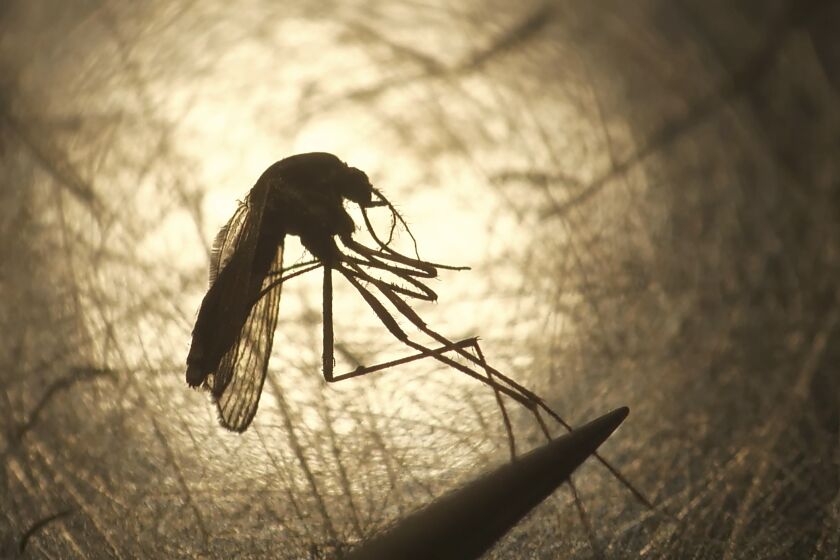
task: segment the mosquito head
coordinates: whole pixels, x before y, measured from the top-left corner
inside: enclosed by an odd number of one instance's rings
[[[346,171],[344,172],[339,185],[340,193],[343,197],[364,207],[369,207],[372,202],[372,198],[373,188],[367,175],[362,171],[354,167],[347,166]]]

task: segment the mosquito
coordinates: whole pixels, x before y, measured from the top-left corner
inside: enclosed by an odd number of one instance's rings
[[[221,426],[240,433],[248,428],[256,413],[268,366],[277,319],[282,284],[295,277],[323,267],[323,340],[322,369],[325,380],[331,383],[362,376],[429,357],[469,376],[492,389],[506,429],[511,459],[516,459],[516,441],[503,396],[516,401],[532,413],[547,439],[551,438],[543,413],[570,431],[572,427],[535,394],[486,362],[477,338],[452,341],[428,326],[409,304],[409,300],[434,302],[438,296],[424,281],[436,278],[441,270],[463,270],[467,268],[420,260],[410,229],[392,203],[371,184],[366,174],[329,153],[315,152],[291,156],[273,164],[262,175],[217,236],[211,253],[210,285],[198,312],[187,361],[186,381],[190,386],[208,389],[216,405]],[[359,294],[391,335],[415,352],[404,357],[338,374],[334,374],[333,297],[333,272],[342,276]],[[294,235],[315,259],[283,268],[284,236]],[[356,203],[375,247],[366,246],[353,238],[356,226],[344,203]],[[387,239],[382,239],[374,228],[367,211],[382,206],[391,212],[391,230]],[[406,230],[414,243],[415,257],[405,255],[390,247],[397,224]],[[646,506],[654,507],[617,469],[596,453],[597,459]],[[411,339],[396,320],[399,315],[437,344],[434,348]],[[372,271],[400,279],[399,283],[386,281]]]

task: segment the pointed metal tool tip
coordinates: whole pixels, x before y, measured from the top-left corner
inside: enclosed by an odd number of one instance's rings
[[[348,560],[399,558],[408,560],[434,558],[440,560],[466,560],[478,558],[570,476],[575,469],[597,450],[630,413],[628,407],[622,407],[604,415],[543,446],[468,483],[396,523],[390,530],[363,544],[347,556]]]
[[[606,437],[608,437],[626,419],[629,414],[629,407],[624,406],[616,409],[600,417],[581,428],[587,428],[591,426],[602,426],[609,431]]]

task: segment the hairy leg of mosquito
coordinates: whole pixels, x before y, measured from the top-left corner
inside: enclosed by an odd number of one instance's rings
[[[359,254],[381,265],[385,265],[380,260],[385,260],[398,263],[413,268],[412,274],[419,277],[432,278],[438,276],[434,266],[430,264],[397,253],[385,245],[382,250],[378,250],[372,249],[361,244],[352,239],[343,241],[347,247]]]
[[[330,340],[330,348],[324,347],[325,378],[330,382],[336,382],[391,368],[395,366],[431,357],[448,364],[453,364],[447,359],[442,359],[441,353],[469,348],[473,348],[476,353],[475,360],[484,367],[489,385],[493,388],[497,403],[502,415],[508,439],[511,462],[517,459],[514,431],[501,395],[501,387],[493,381],[489,366],[486,361],[477,339],[471,338],[448,344],[435,349],[427,349],[413,355],[367,367],[360,367],[349,373],[336,376],[332,376],[332,341],[331,312],[325,311],[324,340]],[[588,539],[596,558],[603,558],[584,505],[570,477],[568,482],[569,488]],[[551,441],[550,433],[537,408],[531,409],[547,440]],[[325,310],[331,308],[331,286],[329,290],[325,287]],[[376,314],[381,317],[381,313],[388,313],[382,308],[372,306]],[[332,285],[325,275],[325,286]],[[413,346],[412,342],[407,339],[402,341]],[[326,325],[329,317],[330,326]],[[326,367],[329,360],[329,371]],[[330,338],[326,335],[329,330]],[[354,282],[354,286],[361,287]],[[329,274],[326,268],[325,274]]]
[[[333,382],[334,356],[334,340],[332,298],[332,268],[325,265],[324,270],[322,293],[323,332],[322,367],[324,377],[327,382]]]
[[[359,367],[354,371],[334,377],[334,334],[332,304],[332,268],[325,266],[324,271],[322,306],[323,322],[322,372],[327,382],[335,382],[360,376],[445,352],[460,346],[469,346],[475,343],[474,339],[457,342],[434,350],[428,349],[418,354],[383,363],[369,367]],[[374,311],[386,325],[389,321],[381,316],[375,307]],[[400,334],[394,333],[398,338],[406,335],[399,330]]]
[[[409,339],[383,305],[372,293],[359,283],[355,277],[344,268],[338,269],[359,292],[389,332],[399,340],[410,347],[419,350],[419,354],[409,358],[418,359],[429,356],[474,378],[483,383],[499,389],[503,393],[526,407],[531,408],[531,402],[526,398],[508,387],[500,385],[493,380],[486,378],[445,356],[444,353],[450,350],[459,350],[459,344],[446,341],[443,349],[431,349]],[[355,377],[370,372],[365,368],[350,373],[354,375],[342,375],[341,378]],[[372,370],[382,369],[377,366],[372,366]],[[405,359],[402,363],[413,360]]]
[[[508,441],[511,461],[516,461],[516,441],[510,419],[501,396],[502,392],[513,398],[532,412],[546,439],[551,442],[551,433],[539,413],[539,408],[549,408],[539,400],[524,400],[521,395],[511,394],[507,388],[494,381],[492,372],[496,370],[487,363],[476,338],[471,338],[442,346],[433,350],[411,341],[408,337],[403,338],[397,333],[392,333],[406,345],[423,350],[417,354],[368,367],[358,368],[350,373],[337,376],[332,380],[339,381],[356,377],[405,363],[431,357],[460,371],[467,374],[492,387],[503,419]],[[599,559],[603,557],[585,507],[570,476],[568,486],[595,558]],[[471,360],[485,370],[486,379],[478,377],[473,371],[442,355],[443,352],[455,351],[462,355],[467,348],[473,348],[476,354]],[[645,504],[653,510],[653,505],[622,476],[616,478]],[[383,313],[387,313],[383,306],[370,306],[381,319]],[[351,275],[346,275],[356,289],[365,290]],[[616,470],[598,455],[599,460],[614,474]],[[426,333],[426,327],[417,326]]]
[[[320,266],[321,262],[316,259],[311,260],[297,263],[283,268],[282,270],[274,272],[270,272],[268,275],[269,277],[282,276],[295,270],[315,265]]]
[[[566,482],[578,512],[579,517],[586,533],[591,548],[595,557],[599,559],[604,558],[597,541],[596,536],[585,507],[581,499],[571,475]],[[511,446],[510,452],[513,462],[516,458],[516,453],[513,436],[512,427],[499,391],[495,390],[495,394],[498,405],[502,413]],[[476,356],[484,368],[488,377],[492,377],[486,360],[476,338],[475,342],[473,346]],[[550,431],[539,413],[539,409],[533,409],[533,413],[547,441],[552,441]]]
[[[413,267],[413,265],[406,264],[401,266],[383,261],[390,260],[395,263],[392,259],[388,259],[388,255],[381,251],[370,250],[364,246],[359,244],[350,239],[346,246],[363,257],[362,259],[345,255],[343,260],[352,262],[369,267],[387,271],[399,276],[406,276],[414,278],[420,278],[429,279],[437,277],[437,271],[433,271],[426,268]]]
[[[422,271],[424,276],[430,278],[437,277],[437,269],[456,270],[468,270],[469,267],[447,265],[429,262],[405,256],[399,253],[377,238],[375,232],[371,223],[366,220],[367,227],[375,241],[380,245],[381,249],[372,249],[351,239],[344,241],[347,246],[358,253],[364,256],[377,258],[399,263]]]
[[[332,377],[332,381],[336,382],[365,375],[371,373],[388,369],[425,358],[434,357],[440,354],[451,351],[458,347],[469,347],[475,344],[475,339],[471,338],[455,342],[451,345],[444,346],[437,348],[428,350],[401,358],[377,364],[373,366],[360,366],[348,373]]]
[[[547,428],[537,410],[542,409],[570,432],[573,428],[564,419],[546,404],[535,394],[488,364],[450,341],[427,326],[423,320],[394,291],[392,286],[365,273],[351,264],[351,268],[342,267],[338,269],[362,296],[387,328],[398,340],[420,352],[425,353],[439,361],[488,385],[519,402],[534,414],[542,429],[547,433]],[[421,331],[445,346],[451,346],[454,352],[483,369],[493,376],[483,377],[464,365],[409,339],[384,306],[373,294],[358,281],[357,277],[374,285],[398,311]],[[640,503],[653,510],[655,506],[609,462],[596,452],[593,456],[606,467],[616,479],[632,493]]]
[[[501,396],[504,388],[494,381],[490,367],[486,361],[477,339],[472,338],[448,344],[436,349],[429,349],[412,342],[401,330],[393,334],[408,346],[425,348],[417,354],[367,367],[361,367],[349,373],[333,377],[331,366],[328,377],[325,368],[325,375],[328,381],[335,382],[356,377],[395,366],[429,357],[433,357],[440,361],[472,376],[477,376],[470,370],[461,368],[459,364],[441,355],[445,352],[454,351],[461,353],[467,348],[473,348],[476,353],[472,360],[484,368],[486,376],[486,383],[493,388],[497,403],[502,415],[508,439],[511,462],[517,459],[515,437],[507,411]],[[568,485],[588,540],[596,558],[603,558],[584,505],[570,477]],[[551,442],[551,435],[534,402],[530,404],[518,401],[531,410],[547,440]],[[385,324],[383,315],[388,313],[381,304],[370,306]],[[345,273],[349,281],[359,290],[366,290],[352,275]],[[327,329],[332,333],[332,328],[326,325],[327,314],[325,312],[325,341]],[[327,301],[325,288],[325,309],[330,305]],[[328,353],[325,346],[324,355],[326,361]],[[480,381],[485,382],[481,377]]]
[[[588,513],[573,481],[573,477],[570,475],[567,481],[567,486],[571,494],[577,510],[579,519],[580,519],[586,533],[591,548],[596,559],[600,559],[604,557],[599,545],[598,545],[595,531],[591,523]]]
[[[425,301],[437,301],[437,295],[433,290],[417,279],[418,277],[431,278],[423,273],[416,273],[415,271],[386,264],[371,258],[364,260],[344,255],[342,262],[347,265],[354,271],[364,277],[369,277],[371,276],[362,271],[361,266],[386,271],[396,276],[416,289],[414,290],[394,285],[391,285],[392,289],[410,298]]]
[[[497,403],[502,415],[506,431],[508,435],[511,459],[513,462],[516,458],[516,451],[515,440],[511,422],[499,390],[494,387],[494,392]],[[477,358],[481,364],[487,365],[484,356],[477,339],[471,339],[474,341],[472,345],[476,353]],[[492,380],[492,376],[489,370],[485,367],[484,369],[488,379]],[[549,435],[549,440],[551,439]]]
[[[292,278],[305,274],[323,266],[321,262],[317,261],[313,261],[299,265],[295,265],[281,271],[282,276],[271,282],[265,289],[261,290],[255,299],[254,303],[266,295],[270,290],[278,285],[283,283]],[[294,270],[297,269],[296,271],[288,274],[285,273],[290,270]],[[272,274],[276,276],[277,272]]]
[[[568,477],[567,486],[575,504],[580,519],[586,533],[588,541],[595,557],[600,560],[603,556],[587,512],[571,476]],[[494,389],[497,403],[502,413],[510,445],[511,460],[516,461],[516,454],[515,443],[511,423],[499,391]],[[492,377],[486,361],[477,339],[471,339],[475,341],[472,346],[480,363],[485,370],[488,378]],[[532,411],[546,440],[550,442],[552,438],[549,430],[539,413],[539,409],[535,407]]]
[[[359,292],[392,334],[402,342],[422,352],[429,349],[409,339],[383,305],[370,291],[359,283],[357,278],[374,285],[385,298],[407,319],[420,330],[443,345],[454,345],[450,340],[429,328],[425,323],[398,294],[400,288],[382,281],[369,275],[350,262],[350,268],[340,267],[340,271]],[[476,357],[462,349],[455,348],[456,352],[464,358],[484,368],[506,384],[511,392],[515,392],[522,401],[531,410],[537,405],[547,408],[539,397],[486,363],[482,364]],[[478,374],[456,362],[451,362],[451,366],[479,379]],[[551,411],[570,431],[571,427],[561,418]]]
[[[512,388],[528,401],[527,408],[532,411],[543,430],[547,433],[547,428],[537,410],[542,409],[570,432],[574,428],[535,394],[485,362],[479,362],[467,350],[455,348],[455,352],[470,361],[483,368],[489,373]],[[615,467],[598,453],[594,452],[596,459],[606,467],[616,479],[620,481],[639,501],[651,510],[655,509],[652,503]],[[429,328],[413,311],[406,313],[404,308],[395,304],[396,308],[421,331],[439,342],[445,344],[449,341],[443,336]],[[409,309],[408,305],[394,293],[389,293],[381,292],[394,304],[396,299],[402,301],[402,305]],[[453,361],[454,367],[462,372],[469,369]],[[413,347],[422,346],[411,343],[406,343]],[[377,286],[382,292],[382,286]]]

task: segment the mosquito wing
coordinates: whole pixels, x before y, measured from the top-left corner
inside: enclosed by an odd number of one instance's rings
[[[258,184],[251,191],[245,202],[240,204],[233,216],[218,234],[211,257],[210,270],[210,286],[201,304],[192,335],[192,341],[187,359],[187,381],[190,386],[206,385],[207,376],[215,372],[222,357],[238,338],[241,329],[256,298],[268,269],[273,262],[277,247],[283,239],[271,244],[265,238],[264,216],[268,192],[267,186]]]
[[[250,203],[240,203],[233,216],[221,229],[214,240],[209,267],[209,285],[212,286],[217,280],[220,272],[230,261],[237,249],[243,250],[245,245],[255,245],[255,240],[250,238],[259,231],[259,224],[253,224],[255,218],[259,217],[258,212],[251,212]],[[254,233],[248,233],[250,229]]]
[[[270,192],[279,186],[261,179],[216,237],[210,261],[210,286],[198,314],[188,361],[187,381],[192,385],[202,385],[210,391],[217,405],[221,424],[230,430],[245,431],[256,411],[268,364],[279,307],[280,285],[272,285],[282,267],[283,235],[279,224],[267,223],[266,211]]]
[[[264,278],[261,285],[261,293],[265,294],[253,305],[235,343],[222,358],[217,371],[207,378],[206,383],[213,395],[216,402],[221,424],[231,430],[242,432],[249,426],[256,412],[268,367],[278,315],[281,287],[280,283],[273,284],[282,268],[283,248],[281,244],[277,249],[275,258],[269,272]]]

